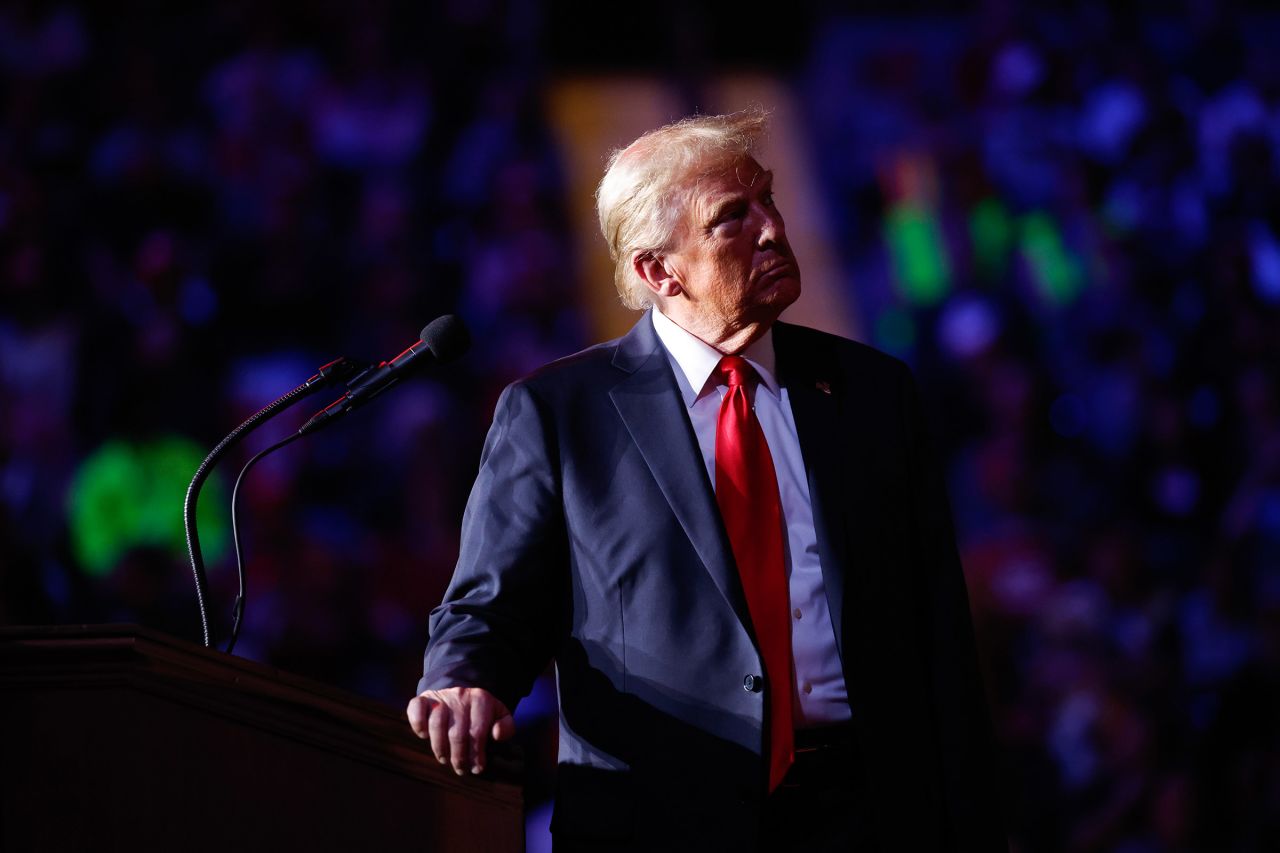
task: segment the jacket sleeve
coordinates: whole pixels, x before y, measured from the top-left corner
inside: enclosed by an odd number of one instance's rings
[[[933,448],[914,377],[904,364],[902,368],[903,419],[908,438],[910,479],[913,499],[913,519],[922,622],[928,635],[924,647],[927,657],[935,734],[943,774],[942,789],[949,814],[951,842],[948,849],[968,851],[1008,851],[1001,811],[998,763],[977,653],[967,593],[941,468]]]
[[[500,397],[482,454],[480,468],[464,514],[458,563],[442,604],[433,610],[419,691],[456,686],[482,687],[495,695],[511,709],[528,692],[553,655],[560,635],[567,598],[567,548],[557,459],[550,423],[533,392],[524,383],[509,386]]]

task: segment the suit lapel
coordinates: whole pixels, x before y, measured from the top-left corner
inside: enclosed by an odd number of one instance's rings
[[[825,591],[839,653],[844,660],[843,623],[847,571],[850,567],[846,531],[848,522],[845,506],[850,487],[842,460],[850,456],[850,437],[840,411],[849,401],[842,399],[847,388],[830,372],[835,361],[799,344],[793,327],[778,322],[774,327],[774,342],[780,380],[787,389],[807,475]]]
[[[647,314],[619,343],[613,365],[629,374],[609,392],[613,403],[668,503],[714,582],[749,634],[754,636],[741,584],[715,499],[694,434],[667,357]]]

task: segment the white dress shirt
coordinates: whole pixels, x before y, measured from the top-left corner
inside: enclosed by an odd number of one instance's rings
[[[761,380],[758,387],[749,391],[775,467],[785,525],[785,555],[790,598],[797,727],[824,725],[848,720],[851,715],[822,575],[810,492],[787,388],[778,385],[771,329],[740,354],[754,367]],[[712,375],[723,354],[654,309],[650,312],[654,327],[670,359],[711,483],[715,485],[715,449],[719,408],[728,386],[718,384]]]

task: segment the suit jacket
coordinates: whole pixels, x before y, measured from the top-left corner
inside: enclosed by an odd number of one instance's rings
[[[556,663],[561,720],[554,834],[670,849],[673,842],[753,848],[766,784],[762,742],[764,693],[745,689],[744,677],[763,672],[744,596],[711,487],[665,351],[646,315],[627,335],[554,363],[503,391],[464,518],[459,562],[444,602],[433,612],[421,690],[458,685],[483,686],[513,708],[552,658]],[[941,476],[933,463],[912,375],[903,363],[865,345],[781,322],[773,327],[779,379],[789,393],[809,481],[824,581],[861,755],[859,764],[884,850],[1006,850],[1003,828],[997,816],[996,771],[965,590]]]

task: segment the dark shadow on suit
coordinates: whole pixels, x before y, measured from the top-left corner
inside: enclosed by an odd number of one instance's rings
[[[664,704],[682,701],[658,685],[646,681],[621,692],[602,672],[589,666],[585,647],[572,639],[560,650],[560,665],[588,675],[579,682],[579,698],[560,723],[596,748],[626,763],[628,770],[610,770],[578,764],[560,764],[557,770],[557,805],[551,826],[556,850],[752,850],[758,841],[765,793],[765,779],[760,755],[736,743],[685,723],[636,695],[651,690],[662,694]]]

